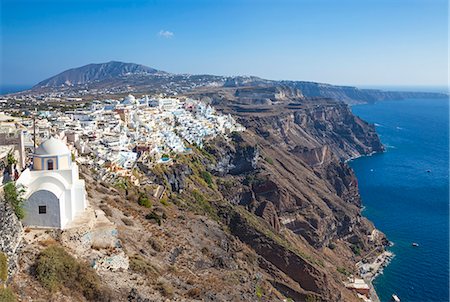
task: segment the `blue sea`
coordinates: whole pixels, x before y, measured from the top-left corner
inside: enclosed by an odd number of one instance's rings
[[[387,101],[366,105],[359,105],[351,108],[354,113],[369,122],[374,123],[387,152],[353,160],[350,164],[356,172],[365,209],[363,213],[395,244],[389,249],[396,254],[391,263],[373,283],[382,302],[390,301],[392,293],[396,293],[402,302],[449,301],[449,100],[414,99],[408,100]],[[412,247],[413,242],[419,243],[419,247]]]
[[[0,95],[1,95],[18,92],[26,90],[31,88],[33,86],[31,85],[0,85]]]

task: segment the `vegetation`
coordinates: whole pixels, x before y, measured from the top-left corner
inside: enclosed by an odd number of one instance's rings
[[[206,182],[209,187],[212,187],[213,183],[212,178],[211,172],[210,174],[208,171],[201,171],[201,176],[205,182]]]
[[[141,193],[139,194],[138,203],[140,205],[149,208],[152,206],[152,202],[151,201],[145,193]]]
[[[154,211],[153,211],[149,213],[144,217],[148,220],[153,220],[159,225],[161,225],[163,220],[166,219],[166,215],[164,213],[161,215]]]
[[[168,206],[169,205],[168,200],[168,198],[166,197],[164,197],[160,199],[160,203],[165,206]]]
[[[52,292],[55,292],[65,287],[69,288],[74,291],[82,293],[87,300],[96,301],[100,301],[107,298],[106,292],[102,288],[100,284],[100,279],[93,269],[85,263],[80,263],[73,257],[66,252],[62,247],[55,245],[51,245],[42,251],[37,258],[35,265],[35,271],[37,280],[47,289]]]
[[[217,219],[217,214],[213,207],[211,205],[206,199],[204,195],[198,190],[194,189],[191,193],[191,194],[199,208],[204,212],[212,217],[212,218]]]
[[[346,268],[342,267],[337,267],[337,271],[342,274],[346,276],[350,275],[350,272],[347,271]]]
[[[148,277],[156,278],[156,277],[160,276],[160,273],[158,269],[154,267],[151,263],[145,260],[138,256],[132,256],[134,257],[130,257],[130,264],[129,269],[137,273],[142,274]]]
[[[8,263],[6,254],[5,254],[2,252],[0,252],[0,281],[4,282],[7,280],[8,274]]]
[[[267,222],[261,218],[250,212],[241,206],[234,207],[235,209],[247,222],[252,227],[260,233],[263,234],[285,248],[308,262],[316,264],[323,267],[325,265],[321,259],[315,259],[311,256],[303,252],[291,245],[289,241],[280,234],[274,232],[271,226],[269,226]]]
[[[15,158],[13,153],[11,152],[9,153],[8,153],[7,157],[7,161],[8,167],[10,167],[16,164],[17,162],[16,158]]]
[[[158,288],[162,295],[168,298],[172,297],[174,293],[174,290],[170,283],[164,280],[160,280],[158,283]]]
[[[149,239],[148,240],[149,245],[153,248],[151,249],[155,250],[157,252],[161,252],[163,248],[162,247],[162,246],[159,241],[155,238],[151,238]]]
[[[265,160],[266,162],[272,165],[274,164],[274,162],[272,158],[268,157],[266,157]]]
[[[357,245],[353,244],[351,247],[352,250],[355,255],[359,256],[361,253],[361,248]]]
[[[4,287],[0,287],[0,301],[3,302],[16,302],[17,300],[15,295],[11,289],[7,287],[3,288]]]
[[[262,297],[263,295],[263,290],[261,286],[260,285],[256,285],[255,288],[255,293],[259,301]]]
[[[307,294],[306,298],[306,302],[316,302],[317,300],[316,296],[315,296],[311,294]]]
[[[13,183],[12,181],[7,183],[4,187],[4,191],[5,199],[8,203],[10,203],[13,208],[16,215],[19,219],[23,219],[25,217],[25,213],[22,206],[23,206],[23,200],[22,196],[23,194],[23,190],[18,190],[14,182]]]

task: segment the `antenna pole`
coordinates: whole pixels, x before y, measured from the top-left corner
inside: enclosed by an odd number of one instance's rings
[[[32,152],[35,152],[36,146],[36,118],[37,117],[33,116],[33,143],[34,151]]]

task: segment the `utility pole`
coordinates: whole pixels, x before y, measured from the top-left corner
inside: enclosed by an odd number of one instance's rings
[[[34,149],[33,152],[35,152],[36,148],[36,117],[34,114],[33,119],[33,142],[34,146],[33,144]]]

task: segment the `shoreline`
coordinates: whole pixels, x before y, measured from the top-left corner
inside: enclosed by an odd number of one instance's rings
[[[357,265],[359,271],[362,279],[369,285],[370,289],[370,297],[371,301],[376,302],[381,302],[374,287],[373,282],[379,275],[383,274],[384,268],[388,266],[393,258],[395,257],[395,254],[390,251],[386,250],[374,258],[371,262],[366,263],[358,262]]]

